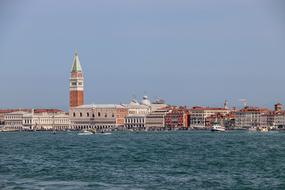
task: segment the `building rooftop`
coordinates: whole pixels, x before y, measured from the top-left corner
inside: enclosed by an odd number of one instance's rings
[[[224,111],[229,111],[229,109],[216,107],[204,107],[195,106],[194,108],[193,106],[191,110],[194,111],[196,110],[199,111],[214,110],[216,110],[219,111],[217,110]]]
[[[63,110],[55,109],[34,109],[34,113],[46,113],[44,112],[49,113],[54,113],[65,112]]]
[[[252,107],[246,107],[238,111],[240,113],[246,112],[244,113],[249,112],[264,112],[262,113],[267,112],[268,112],[272,111],[267,108]]]
[[[281,115],[285,115],[285,111],[270,111],[265,114],[263,115],[266,116],[274,116]]]
[[[125,106],[118,104],[89,104],[87,105],[82,105],[75,108],[126,108]]]
[[[22,111],[26,111],[27,112],[31,109],[2,109],[1,111],[0,109],[0,114],[5,114],[13,112]]]
[[[9,113],[22,112],[20,111],[25,112],[32,112],[33,109],[2,109],[4,110],[0,110],[0,114],[5,114]],[[34,113],[45,113],[43,112],[51,113],[55,113],[64,112],[63,110],[55,109],[34,109]]]
[[[6,115],[10,115],[21,114],[28,114],[31,112],[21,111],[16,111],[12,112],[6,113]]]

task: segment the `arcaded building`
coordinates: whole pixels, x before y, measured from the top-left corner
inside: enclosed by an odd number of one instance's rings
[[[127,108],[121,105],[113,104],[92,104],[88,105],[83,105],[76,107],[74,107],[70,109],[70,113],[71,129],[76,130],[96,129],[103,130],[110,130],[124,125],[124,118],[127,116],[128,112]]]
[[[25,109],[27,110],[18,111],[7,113],[4,116],[4,124],[5,122],[4,129],[7,130],[15,131],[22,130],[66,130],[69,128],[70,122],[68,114],[63,111],[55,109]]]

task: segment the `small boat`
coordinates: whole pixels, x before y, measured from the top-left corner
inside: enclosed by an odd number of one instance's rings
[[[263,132],[268,132],[270,130],[266,127],[261,127],[261,129],[260,127],[258,131]]]
[[[225,127],[224,127],[217,123],[214,123],[211,129],[211,131],[225,132],[226,131]]]
[[[94,134],[98,133],[97,132],[97,130],[95,129],[89,129],[88,131]]]
[[[92,135],[93,133],[89,131],[85,130],[77,134],[80,135]]]

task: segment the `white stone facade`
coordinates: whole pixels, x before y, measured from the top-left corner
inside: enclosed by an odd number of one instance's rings
[[[70,122],[69,117],[66,113],[62,112],[56,113],[46,113],[48,112],[37,113],[20,111],[18,112],[14,112],[5,114],[4,118],[4,122],[5,122],[4,128],[8,130],[66,130],[69,128]]]
[[[145,123],[146,115],[130,115],[125,118],[125,127],[126,129],[141,130],[145,129]]]
[[[19,111],[18,112],[14,112],[5,114],[4,117],[4,128],[8,130],[20,130],[31,129],[30,126],[24,126],[24,123],[23,118],[26,117],[30,116],[31,114],[27,112]],[[30,123],[33,123],[31,122],[33,121],[29,120]]]
[[[127,114],[127,109],[126,107],[122,105],[110,104],[92,104],[90,105],[84,105],[72,108],[70,108],[70,113],[69,113],[71,124],[71,129],[74,130],[97,129],[100,130],[111,130],[117,127],[125,125],[124,124],[124,119]]]
[[[167,109],[160,109],[158,110],[157,110],[147,115],[145,121],[145,127],[147,130],[156,129],[160,129],[165,128],[165,118],[166,114],[170,111]]]

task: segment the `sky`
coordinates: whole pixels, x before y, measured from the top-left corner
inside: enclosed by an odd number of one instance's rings
[[[0,0],[0,79],[1,83],[0,98],[0,108],[27,108],[36,107],[68,109],[69,101],[69,79],[74,53],[77,48],[84,72],[85,80],[85,103],[127,103],[133,98],[141,99],[142,95],[148,95],[151,99],[162,98],[169,104],[192,106],[196,105],[213,106],[221,106],[226,98],[231,106],[243,106],[239,99],[248,99],[249,105],[270,107],[278,101],[285,104],[285,74],[285,1],[279,0],[123,0]]]

